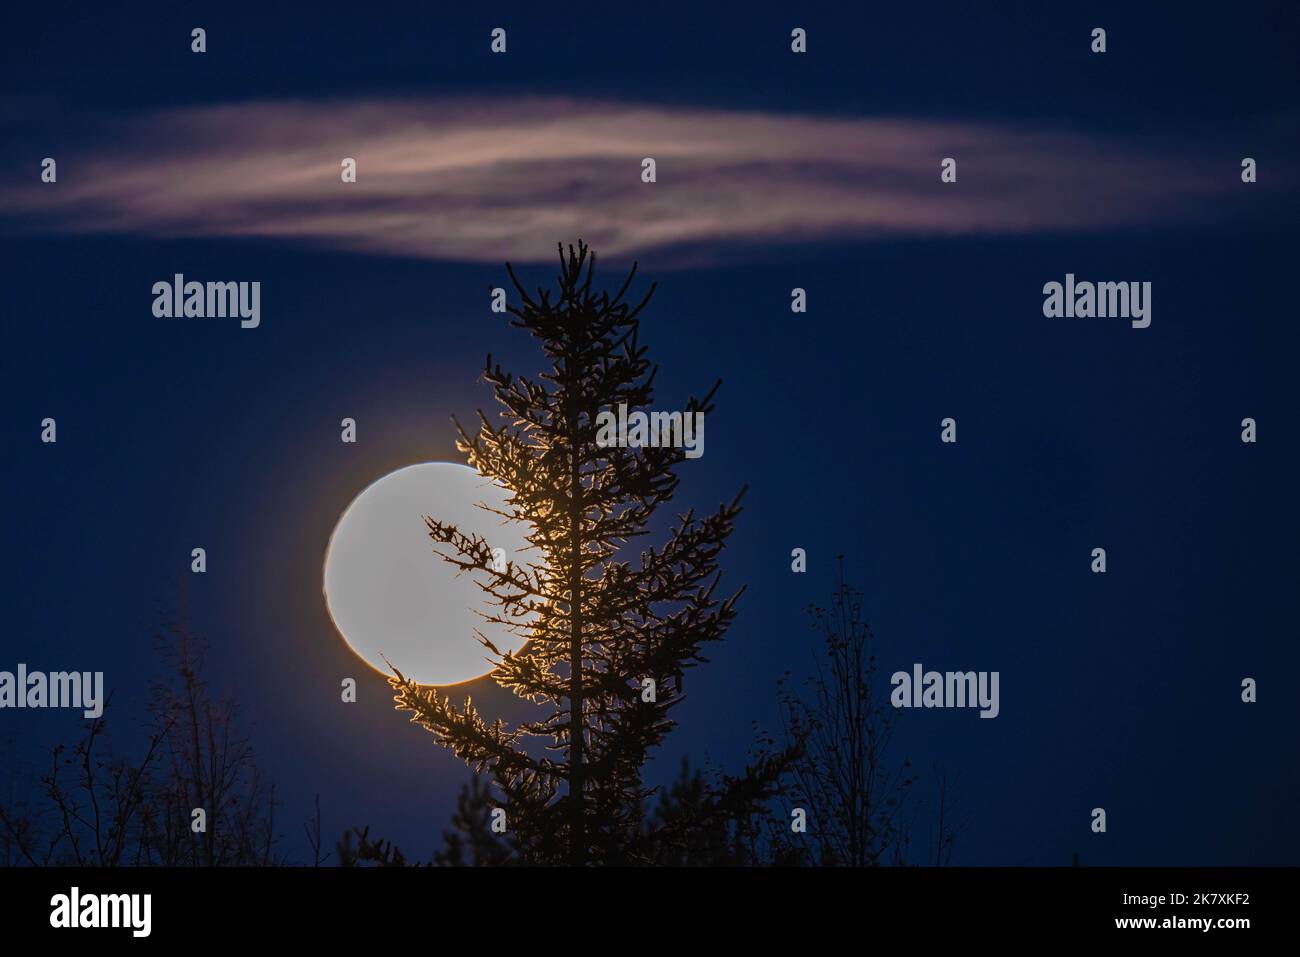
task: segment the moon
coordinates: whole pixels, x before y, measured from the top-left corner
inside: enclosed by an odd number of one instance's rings
[[[443,686],[479,678],[491,670],[487,651],[474,635],[479,630],[503,653],[518,651],[526,640],[505,627],[488,622],[478,612],[490,614],[498,609],[476,582],[487,580],[487,573],[463,572],[435,554],[435,547],[451,552],[430,539],[423,515],[456,525],[463,533],[482,535],[492,549],[503,549],[505,561],[524,562],[523,552],[529,548],[522,523],[508,521],[479,507],[478,503],[508,512],[506,489],[465,466],[447,462],[428,462],[400,468],[368,485],[342,513],[326,549],[323,590],[329,614],[348,647],[375,670],[390,675],[394,667],[419,684]]]

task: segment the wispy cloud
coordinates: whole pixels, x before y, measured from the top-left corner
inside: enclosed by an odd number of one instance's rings
[[[34,174],[0,188],[0,203],[10,226],[42,231],[120,233],[164,237],[269,237],[370,253],[471,261],[550,259],[557,239],[583,237],[607,256],[666,249],[862,238],[1053,232],[1190,221],[1232,211],[1229,194],[1242,188],[1232,158],[1058,131],[979,123],[823,117],[541,98],[252,103],[155,113],[101,126],[85,146],[62,151],[57,185],[41,185]],[[958,160],[958,183],[941,184],[938,165],[946,155]],[[357,159],[358,183],[340,182],[340,160]],[[642,158],[657,160],[658,183],[641,182]]]

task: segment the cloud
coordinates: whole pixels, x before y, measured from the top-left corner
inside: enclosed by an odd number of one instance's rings
[[[840,118],[538,97],[502,99],[367,99],[325,102],[286,101],[190,108],[105,123],[84,147],[63,149],[55,186],[12,175],[0,192],[0,216],[17,229],[175,237],[261,237],[368,253],[464,261],[549,260],[557,240],[584,238],[605,256],[659,249],[746,249],[761,244],[851,239],[1056,232],[1184,222],[1231,212],[1229,193],[1241,188],[1235,163],[1173,148],[1009,125],[886,118]],[[940,159],[958,158],[958,183],[940,183]],[[357,159],[358,183],[342,184],[339,164],[345,156]],[[658,183],[641,182],[642,158],[657,161]]]

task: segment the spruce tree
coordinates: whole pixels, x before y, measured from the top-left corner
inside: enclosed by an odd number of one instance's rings
[[[642,811],[651,792],[642,779],[647,755],[673,727],[672,711],[683,699],[682,674],[701,661],[704,645],[721,639],[734,618],[739,592],[720,596],[718,559],[740,510],[740,496],[708,515],[680,514],[661,547],[638,547],[654,515],[675,493],[684,450],[670,447],[629,448],[597,445],[597,416],[604,410],[645,409],[652,400],[655,370],[639,340],[639,317],[654,291],[653,285],[634,306],[627,297],[636,265],[615,294],[594,290],[595,255],[581,242],[560,251],[558,290],[530,294],[506,264],[520,304],[507,306],[512,325],[530,333],[541,345],[548,368],[535,379],[516,377],[488,358],[484,375],[502,408],[500,425],[481,412],[473,435],[457,421],[458,445],[477,472],[509,489],[508,505],[498,520],[524,523],[530,557],[496,568],[488,540],[426,516],[435,552],[461,570],[477,572],[487,597],[484,618],[528,639],[520,652],[503,654],[480,632],[494,666],[490,678],[538,707],[538,717],[513,727],[483,717],[468,698],[459,706],[437,688],[418,686],[393,668],[396,705],[477,771],[489,773],[507,813],[506,822],[520,861],[532,863],[638,863],[655,859],[655,841],[671,842],[673,835],[647,830]],[[769,797],[779,761],[765,756],[715,794],[694,826],[726,826],[725,816],[751,811]],[[684,414],[711,412],[717,382],[704,397],[688,399]]]

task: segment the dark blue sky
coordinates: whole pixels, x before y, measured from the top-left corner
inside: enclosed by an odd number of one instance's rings
[[[641,271],[661,284],[644,324],[665,408],[723,378],[703,458],[686,464],[678,503],[710,508],[747,482],[747,508],[723,561],[727,583],[750,586],[731,636],[692,677],[658,773],[672,773],[682,755],[735,768],[752,742],[751,720],[773,723],[777,677],[807,670],[814,641],[803,606],[829,597],[836,553],[863,592],[885,673],[910,666],[1001,671],[1001,716],[944,710],[905,713],[893,755],[956,775],[969,819],[953,861],[970,864],[1160,864],[1295,863],[1300,852],[1295,623],[1300,616],[1297,558],[1294,222],[1269,211],[1294,208],[1295,184],[1276,181],[1297,147],[1296,18],[1283,7],[1134,10],[1021,4],[997,13],[940,4],[905,12],[673,9],[581,13],[556,22],[553,9],[373,12],[369,8],[182,12],[162,6],[92,14],[23,7],[4,31],[1,168],[34,176],[40,157],[143,108],[286,98],[528,92],[855,117],[985,120],[1190,143],[1221,153],[1230,180],[1242,155],[1260,158],[1262,174],[1229,221],[1078,233],[761,246],[729,266],[665,270],[644,254]],[[320,560],[336,518],[359,489],[402,464],[456,457],[450,421],[492,401],[478,377],[485,353],[530,376],[541,367],[530,340],[487,312],[485,287],[504,283],[502,266],[381,257],[262,241],[20,234],[0,232],[6,283],[3,357],[7,569],[0,665],[104,670],[124,709],[137,707],[154,662],[149,634],[195,544],[208,548],[210,573],[188,583],[215,683],[240,701],[283,795],[290,843],[319,791],[328,833],[368,822],[418,856],[434,844],[467,771],[391,708],[387,687],[338,640],[320,597]],[[152,282],[175,273],[262,281],[262,326],[249,333],[230,323],[162,323],[150,314]],[[1041,286],[1064,275],[1154,283],[1154,324],[1044,319]],[[77,730],[69,713],[0,712],[0,739],[20,762]],[[479,708],[518,716],[506,694],[475,687]],[[508,26],[511,54],[485,56],[487,30]],[[192,57],[185,39],[194,24],[208,28],[210,54]],[[792,25],[809,29],[810,55],[788,55]],[[342,675],[359,677],[360,703],[338,702]],[[1088,30],[1107,27],[1110,53],[1089,55]],[[790,315],[791,287],[809,290],[809,315]],[[942,417],[959,419],[959,444],[938,443]],[[337,422],[357,418],[361,442],[341,445]],[[42,417],[59,420],[58,446],[38,442]],[[793,546],[809,550],[809,574],[789,573]],[[1243,416],[1259,420],[1258,445],[1238,441]],[[1089,833],[1092,807],[1108,809],[1108,834]],[[1089,573],[1089,551],[1107,548],[1109,573]],[[1238,683],[1258,679],[1260,703],[1242,705]],[[550,266],[525,269],[537,284],[550,280]]]

